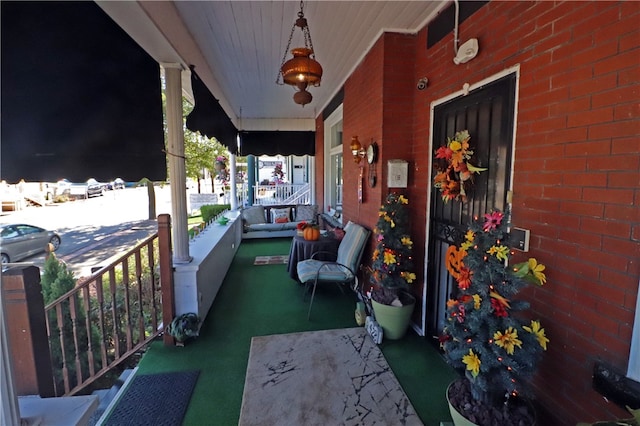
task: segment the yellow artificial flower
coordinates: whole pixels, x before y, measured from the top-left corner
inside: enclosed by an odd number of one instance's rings
[[[461,150],[462,146],[460,142],[454,140],[450,143],[449,147],[453,152]]]
[[[478,356],[470,349],[468,354],[463,356],[462,361],[467,367],[465,368],[470,371],[475,378],[479,373],[481,362]]]
[[[474,309],[478,310],[479,308],[480,310],[480,306],[482,299],[478,294],[475,294],[471,297],[473,297],[474,303]]]
[[[465,252],[474,245],[472,241],[464,241],[460,246],[460,250]]]
[[[413,243],[409,237],[407,236],[405,236],[401,238],[401,242],[402,244],[411,248],[411,247]]]
[[[402,204],[408,204],[408,202],[409,202],[407,198],[406,198],[402,195],[401,194],[398,198],[398,201]]]
[[[543,327],[542,329],[540,323],[541,322],[532,320],[531,323],[531,327],[523,326],[523,329],[535,335],[541,347],[546,351],[549,340],[545,335],[545,331]]]
[[[529,257],[528,262],[529,269],[540,283],[540,285],[542,285],[546,282],[546,278],[545,273],[541,272],[545,270],[545,265],[541,264],[538,264],[536,259],[534,258],[530,258]]]
[[[509,327],[504,333],[497,331],[494,335],[494,341],[496,345],[505,349],[509,355],[513,355],[515,347],[521,348],[522,341],[518,339],[517,330],[514,330],[513,327]]]
[[[401,276],[408,282],[406,283],[412,283],[416,278],[416,277],[415,273],[409,272],[401,272]]]
[[[396,258],[395,255],[391,252],[389,251],[385,251],[384,256],[384,263],[388,265],[397,263],[396,262]]]
[[[475,235],[473,231],[469,229],[465,235],[465,239],[468,241],[472,242],[474,239]]]
[[[498,246],[493,245],[487,252],[491,255],[495,255],[495,257],[499,260],[507,260],[507,256],[509,252],[509,248],[508,247],[503,245],[499,246]]]
[[[395,227],[395,222],[392,220],[390,220],[390,227],[393,228]]]
[[[379,250],[377,249],[375,249],[373,253],[372,257],[374,260],[378,257],[379,253]]]

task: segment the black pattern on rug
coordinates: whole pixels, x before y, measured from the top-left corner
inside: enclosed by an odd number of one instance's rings
[[[144,375],[136,375],[122,396],[104,424],[106,426],[177,426],[181,425],[189,403],[191,396],[199,375],[200,371],[185,371],[183,372],[175,372]]]
[[[252,340],[243,396],[239,426],[276,424],[322,425],[423,425],[378,347],[362,328],[343,329],[254,337]]]
[[[287,264],[289,256],[287,255],[273,255],[269,256],[256,256],[254,261],[254,265],[274,265]]]

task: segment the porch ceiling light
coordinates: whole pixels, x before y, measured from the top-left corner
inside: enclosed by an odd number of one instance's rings
[[[294,102],[303,106],[311,102],[313,96],[306,90],[308,86],[319,86],[323,72],[322,67],[316,60],[307,20],[304,16],[303,7],[303,1],[300,1],[300,10],[297,18],[292,27],[288,42],[283,57],[276,83],[281,85],[285,84],[293,86],[298,90],[293,96]],[[286,61],[287,53],[289,52],[293,35],[296,27],[300,28],[303,34],[304,40],[304,47],[293,48],[291,51],[294,57]]]

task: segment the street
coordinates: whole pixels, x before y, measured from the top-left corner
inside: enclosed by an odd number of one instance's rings
[[[15,212],[1,212],[0,223],[25,223],[56,231],[62,239],[60,247],[56,252],[56,256],[65,262],[77,278],[90,275],[92,268],[106,265],[108,260],[121,254],[132,247],[139,241],[157,231],[157,221],[148,219],[148,197],[146,188],[129,188],[109,191],[103,196],[38,207],[31,206]],[[170,192],[169,186],[155,188],[156,196],[156,214],[171,213]],[[20,263],[30,263],[41,268],[44,264],[45,254],[41,253],[21,261]]]

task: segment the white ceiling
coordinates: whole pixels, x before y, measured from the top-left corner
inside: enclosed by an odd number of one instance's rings
[[[276,80],[290,33],[301,4],[293,1],[197,1],[123,2],[97,1],[103,9],[159,62],[178,62],[184,65],[196,64],[196,70],[239,129],[254,130],[313,130],[315,118],[339,90],[347,78],[384,31],[416,33],[438,14],[450,2],[442,1],[308,1],[304,3],[304,14],[308,22],[316,58],[324,70],[321,86],[308,89],[314,100],[303,108],[292,101],[294,90],[291,86],[276,85]],[[301,31],[296,27],[290,48],[304,45]]]

